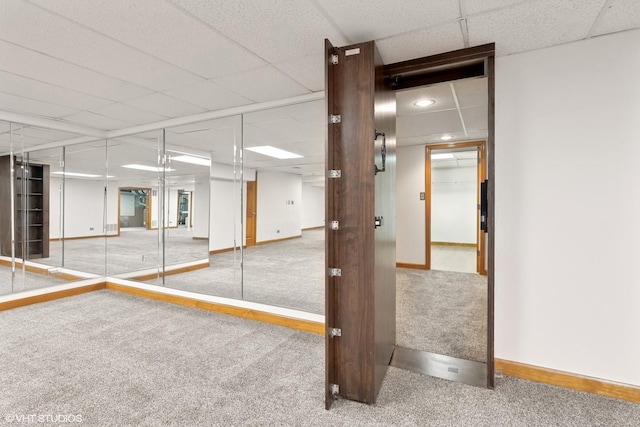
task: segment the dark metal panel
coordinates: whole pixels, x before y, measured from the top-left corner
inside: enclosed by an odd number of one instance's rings
[[[486,71],[488,82],[488,127],[487,150],[488,202],[488,223],[489,233],[487,234],[488,242],[488,268],[487,335],[487,388],[494,388],[495,383],[494,342],[494,319],[495,305],[494,301],[495,289],[494,281],[495,273],[495,261],[494,257],[495,251],[495,144],[495,57],[492,52],[486,59]]]

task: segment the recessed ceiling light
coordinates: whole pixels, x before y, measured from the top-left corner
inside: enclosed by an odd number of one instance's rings
[[[285,159],[302,158],[303,156],[283,150],[277,148],[272,146],[260,146],[256,147],[247,147],[244,149],[251,151],[268,156],[280,159]]]
[[[444,135],[440,137],[441,140],[445,140],[445,141],[453,139],[453,136],[451,135]]]
[[[455,158],[453,154],[451,153],[442,153],[438,154],[431,154],[431,160],[440,160],[453,159]]]
[[[176,161],[205,166],[211,166],[211,162],[210,160],[206,158],[187,155],[180,155],[182,156],[177,156],[173,157],[172,155],[171,159],[172,161]]]
[[[128,165],[124,165],[121,167],[140,170],[154,172],[162,172],[163,168],[159,167],[155,167],[143,165],[134,164],[130,164]],[[163,170],[166,172],[173,171],[176,169],[166,168]]]
[[[436,101],[432,99],[428,99],[424,98],[426,99],[421,99],[414,102],[413,103],[414,106],[419,107],[426,107],[435,104]]]

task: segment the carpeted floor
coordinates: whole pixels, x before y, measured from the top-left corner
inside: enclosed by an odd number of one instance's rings
[[[64,280],[51,276],[44,275],[21,270],[21,267],[17,267],[14,276],[12,273],[11,267],[5,266],[0,266],[0,295],[23,291],[33,289],[43,288],[49,286],[57,285],[65,282]]]
[[[19,425],[12,416],[39,415],[81,415],[83,426],[230,426],[234,425],[339,426],[636,426],[640,415],[640,405],[570,390],[509,378],[498,379],[495,391],[482,389],[390,368],[375,407],[340,399],[329,412],[324,410],[324,341],[322,337],[271,325],[119,294],[105,290],[7,311],[0,312],[0,377],[3,381],[0,396],[0,425]]]

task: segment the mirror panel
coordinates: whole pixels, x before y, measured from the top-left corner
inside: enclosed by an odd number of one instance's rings
[[[244,144],[243,157],[245,170],[255,171],[255,183],[248,181],[246,206],[256,208],[247,212],[244,230],[247,236],[255,235],[254,241],[248,238],[243,261],[244,299],[267,304],[287,307],[320,314],[324,312],[324,243],[325,231],[324,184],[325,140],[324,101],[320,100],[261,111],[244,115],[243,126]],[[270,146],[292,153],[298,157],[281,159],[253,151],[256,147]],[[255,232],[251,229],[255,225]]]

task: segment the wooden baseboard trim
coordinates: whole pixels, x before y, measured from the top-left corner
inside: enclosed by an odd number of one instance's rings
[[[13,300],[0,303],[0,311],[26,306],[38,303],[55,300],[98,290],[105,289],[106,285],[105,282],[94,284],[69,289],[45,293],[38,295]]]
[[[304,228],[300,229],[303,231],[310,230],[323,229],[326,227],[323,225],[322,226],[318,226],[312,227]]]
[[[430,245],[443,246],[466,247],[471,248],[476,248],[478,244],[472,243],[467,243],[447,242],[438,242],[432,241]]]
[[[209,251],[210,256],[211,255],[213,255],[229,252],[240,249],[240,247],[235,247],[237,248],[231,247],[227,248],[226,248],[214,250]],[[246,246],[243,247],[246,248]]]
[[[280,242],[288,240],[297,239],[302,237],[302,235],[296,235],[298,236],[293,236],[280,239],[269,240],[265,241],[256,242],[255,245],[262,245]]]
[[[197,270],[207,268],[211,265],[207,262],[201,264],[190,266],[178,268],[171,270],[165,271],[164,276],[168,276]],[[154,273],[151,273],[138,276],[127,277],[127,280],[144,281],[153,279],[158,277],[162,277],[164,274]]]
[[[27,264],[25,267],[26,271],[34,273],[48,276],[57,278],[68,281],[74,281],[79,280],[86,279],[86,277],[72,275],[72,274],[61,272],[51,273],[50,270],[53,269],[57,269],[57,267],[53,266],[47,268],[35,266]],[[0,265],[5,266],[11,267],[11,262],[4,260],[0,260]],[[22,269],[22,262],[15,261],[16,268]]]
[[[637,403],[640,403],[640,387],[636,387],[632,386],[574,374],[501,359],[495,359],[495,371],[500,371],[505,375],[542,383],[568,388]]]
[[[192,237],[192,240],[209,240],[209,238],[207,237]]]
[[[323,335],[325,332],[325,327],[324,323],[310,321],[286,317],[251,309],[220,304],[179,296],[166,294],[138,288],[107,282],[105,288],[114,291],[165,302],[234,316],[273,324],[307,332]]]
[[[418,269],[427,270],[426,265],[422,264],[418,264],[404,263],[397,262],[396,265],[396,267],[401,268]]]

